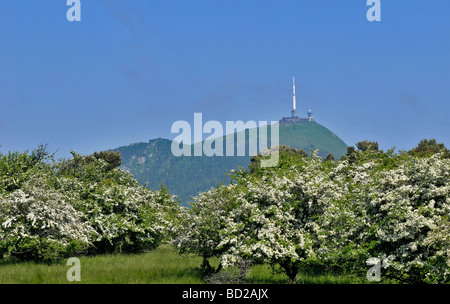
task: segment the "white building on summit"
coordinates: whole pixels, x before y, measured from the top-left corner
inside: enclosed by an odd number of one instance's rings
[[[289,117],[284,117],[279,121],[280,125],[290,125],[294,124],[298,122],[303,122],[307,121],[308,122],[313,122],[314,120],[310,107],[308,112],[307,113],[308,118],[299,118],[297,115],[296,101],[295,88],[295,77],[293,77],[293,108],[291,112],[291,116]]]

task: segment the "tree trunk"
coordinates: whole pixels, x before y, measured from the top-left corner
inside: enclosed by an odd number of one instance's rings
[[[296,282],[296,278],[298,271],[297,267],[290,261],[286,261],[282,263],[280,263],[280,265],[284,270],[284,271],[288,277],[292,284]]]

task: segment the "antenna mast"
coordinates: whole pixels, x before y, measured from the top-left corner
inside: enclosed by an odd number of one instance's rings
[[[295,77],[293,77],[293,104],[292,117],[297,117],[296,108],[296,104],[295,87]]]

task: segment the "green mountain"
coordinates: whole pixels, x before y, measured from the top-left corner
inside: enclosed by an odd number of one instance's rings
[[[335,158],[339,158],[347,153],[347,144],[343,141],[335,134],[328,129],[316,122],[299,122],[295,124],[287,126],[280,126],[280,144],[300,149],[301,148],[309,153],[319,148],[319,156],[326,157],[329,153],[333,154]]]
[[[140,182],[153,189],[159,188],[161,184],[165,185],[171,193],[178,195],[185,205],[191,197],[221,183],[229,183],[229,178],[226,174],[232,169],[247,168],[251,158],[248,153],[249,137],[249,129],[233,135],[236,143],[240,133],[245,132],[246,156],[185,156],[175,157],[171,151],[172,141],[167,139],[157,139],[151,140],[147,143],[137,143],[117,148],[122,156],[122,163],[121,168],[130,172]],[[309,153],[314,150],[319,149],[319,155],[325,157],[330,153],[339,158],[347,153],[347,145],[337,136],[329,130],[316,122],[299,122],[293,125],[279,126],[279,144],[305,150]],[[268,146],[271,146],[271,138],[270,127],[260,131],[267,132]],[[226,143],[226,135],[223,139],[224,154]],[[193,155],[194,146],[190,146],[191,151]],[[236,145],[234,145],[236,154]]]

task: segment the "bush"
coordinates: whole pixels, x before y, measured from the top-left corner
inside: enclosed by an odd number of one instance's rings
[[[368,258],[379,258],[382,263],[382,277],[403,283],[450,283],[450,239],[449,235],[450,193],[450,161],[441,154],[435,154],[429,157],[418,157],[404,153],[397,154],[371,149],[353,152],[354,158],[338,162],[322,162],[315,153],[309,158],[296,159],[292,167],[284,163],[274,169],[255,171],[251,174],[241,171],[236,174],[232,185],[219,187],[201,194],[195,199],[177,244],[181,251],[197,253],[206,258],[217,256],[224,268],[238,265],[242,260],[254,263],[267,263],[275,267],[279,265],[290,279],[294,280],[299,269],[313,268],[337,271],[356,275],[362,279],[366,278]]]
[[[314,244],[312,240],[312,234],[315,229],[314,219],[326,205],[326,198],[332,190],[332,186],[329,182],[325,171],[321,172],[322,166],[326,166],[317,155],[313,154],[310,159],[303,157],[296,159],[296,167],[283,172],[284,176],[278,176],[278,172],[270,170],[267,174],[260,177],[261,171],[254,175],[238,172],[235,177],[235,184],[228,186],[222,186],[204,193],[195,198],[190,216],[177,244],[181,251],[195,252],[206,257],[219,256],[222,267],[226,268],[237,265],[245,261],[256,264],[268,263],[274,267],[280,265],[291,280],[295,280],[299,267],[305,264],[308,259],[314,255]]]
[[[428,158],[421,158],[404,155],[392,155],[391,151],[368,159],[360,158],[359,162],[352,164],[346,161],[337,166],[333,174],[333,179],[341,188],[346,190],[343,196],[331,200],[323,215],[319,219],[321,246],[322,253],[320,260],[341,270],[353,272],[363,278],[367,269],[364,265],[369,258],[380,258],[383,277],[405,283],[430,283],[449,282],[450,269],[449,240],[443,233],[438,233],[437,229],[442,229],[448,221],[450,206],[449,194],[450,190],[450,162],[438,154]]]
[[[100,159],[104,160],[107,164],[106,170],[112,170],[112,169],[120,167],[122,160],[120,152],[116,151],[103,151],[99,152],[96,152],[91,156],[98,160]]]
[[[59,163],[56,172],[55,184],[65,193],[70,193],[75,198],[73,205],[75,209],[85,214],[86,222],[97,232],[97,237],[92,242],[89,252],[94,253],[136,253],[155,248],[160,244],[170,232],[169,220],[175,217],[179,211],[178,203],[173,196],[169,195],[165,189],[153,192],[141,185],[129,174],[117,168],[111,169],[106,161],[88,156],[82,156],[72,151],[73,159]]]
[[[49,167],[47,161],[51,160],[52,155],[47,152],[45,145],[41,145],[30,154],[27,150],[25,153],[14,152],[10,152],[6,155],[0,154],[0,194],[14,191],[21,188],[24,183],[31,178],[31,176],[39,171],[49,170]]]
[[[202,271],[206,274],[210,274],[218,271],[222,268],[221,264],[216,270],[209,263],[209,258],[218,257],[228,250],[226,246],[221,245],[223,229],[226,225],[228,218],[229,212],[235,209],[238,202],[235,198],[238,194],[235,184],[227,186],[219,186],[196,196],[191,204],[191,207],[180,222],[176,232],[177,237],[174,240],[174,245],[179,248],[181,254],[195,254],[203,257]]]
[[[7,157],[0,156],[0,167],[6,174],[2,175],[3,195],[0,193],[0,258],[6,256],[15,257],[21,260],[34,260],[47,261],[81,252],[93,254],[102,253],[130,252],[134,253],[152,249],[173,235],[173,224],[179,216],[181,210],[175,198],[164,189],[154,192],[141,185],[128,173],[114,167],[101,157],[85,156],[72,152],[72,159],[55,162],[51,157],[45,160],[35,155],[49,155],[40,150],[31,154],[10,153]]]
[[[83,222],[83,214],[75,210],[69,202],[70,198],[49,189],[42,189],[26,185],[23,189],[17,190],[5,197],[0,203],[0,221],[1,225],[0,236],[0,245],[3,254],[7,254],[20,260],[50,261],[57,258],[70,256],[87,248],[90,244],[90,240],[96,233],[88,224]]]

